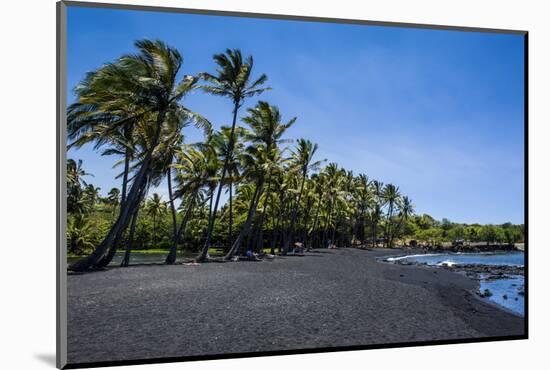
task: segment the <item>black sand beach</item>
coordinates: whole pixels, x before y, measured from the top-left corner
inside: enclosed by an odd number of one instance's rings
[[[483,302],[470,292],[476,288],[476,282],[451,271],[415,266],[405,266],[377,262],[376,257],[404,252],[397,250],[374,250],[341,249],[312,251],[303,257],[281,257],[272,261],[227,263],[209,263],[198,266],[143,266],[120,268],[68,277],[68,362],[74,363],[264,351],[377,344],[519,335],[523,334],[525,320]]]

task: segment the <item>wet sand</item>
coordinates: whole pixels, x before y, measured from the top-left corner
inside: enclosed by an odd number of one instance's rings
[[[471,293],[478,287],[476,282],[451,271],[417,266],[406,266],[377,262],[377,257],[404,253],[398,250],[323,249],[310,252],[303,257],[279,257],[271,261],[202,264],[198,266],[139,266],[68,276],[68,363],[78,363],[221,354],[303,349],[510,336],[524,335],[524,319],[486,303]]]

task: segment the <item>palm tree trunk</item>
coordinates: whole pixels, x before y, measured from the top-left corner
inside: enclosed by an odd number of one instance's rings
[[[321,196],[318,201],[315,218],[314,221],[311,232],[309,234],[308,232],[307,238],[310,239],[313,235],[314,237],[315,229],[316,229],[319,217],[322,199],[322,196]]]
[[[326,220],[324,229],[323,234],[323,243],[322,247],[323,247],[327,246],[328,238],[328,234],[331,221],[332,223],[332,218],[334,207],[334,201],[332,198],[329,203],[329,207],[327,216],[327,220]]]
[[[165,261],[166,264],[171,264],[175,263],[177,255],[177,245],[185,231],[187,223],[190,217],[198,191],[195,191],[190,198],[186,211],[176,235],[175,240]]]
[[[263,226],[267,209],[267,206],[270,199],[271,193],[271,171],[270,170],[270,174],[268,179],[268,183],[266,197],[262,213],[260,216],[260,219],[258,223],[258,236],[254,239],[259,243],[258,250],[259,252],[263,251]]]
[[[398,223],[395,229],[394,228],[394,233],[392,233],[392,238],[390,241],[390,245],[393,245],[393,243],[395,235],[393,235],[395,232],[399,232],[403,223],[404,219],[404,218],[403,214],[400,218]]]
[[[177,236],[178,236],[176,212],[174,204],[172,188],[171,171],[172,170],[168,169],[167,174],[167,178],[169,198],[171,212],[173,227],[173,245],[171,246],[169,254],[166,260],[166,263],[171,263],[175,262],[177,247],[177,243],[178,241]],[[173,252],[173,258],[171,257]]]
[[[289,231],[289,236],[287,240],[285,242],[285,253],[288,253],[288,249],[291,242],[293,242],[294,234],[294,230],[297,214],[298,208],[299,208],[302,195],[305,183],[306,178],[306,174],[304,173],[301,184],[300,189],[296,203],[295,207],[293,209],[290,226]]]
[[[120,207],[122,208],[126,200],[127,187],[128,179],[129,167],[130,153],[130,149],[126,147],[125,152],[125,158],[123,174],[122,191]],[[107,266],[111,262],[115,255],[119,244],[122,237],[122,233],[120,233],[115,240],[107,255],[102,258],[95,266],[102,268]],[[115,214],[116,204],[113,210],[113,217]]]
[[[301,237],[306,248],[308,247],[308,224],[310,217],[310,211],[312,204],[312,200],[310,196],[309,196],[305,199],[307,199],[304,210],[303,211],[304,216],[303,221],[303,226],[301,231],[302,236]]]
[[[378,204],[375,207],[375,213],[373,219],[373,239],[372,241],[373,245],[371,246],[376,247],[377,245],[377,237],[379,214],[380,213]]]
[[[391,224],[392,222],[391,217],[392,219],[393,209],[393,205],[394,204],[390,203],[387,215],[387,223],[385,232],[386,236],[386,245],[387,247],[391,247],[390,243],[391,237],[392,226]]]
[[[123,206],[126,200],[127,192],[128,177],[130,160],[130,149],[126,147],[125,154],[124,165],[123,180],[122,184],[121,201],[121,207]]]
[[[123,260],[122,260],[120,265],[121,267],[125,267],[129,266],[131,252],[133,243],[136,225],[139,211],[139,206],[134,213],[132,217],[128,239],[124,256]]]
[[[285,203],[284,193],[282,193],[279,197],[280,202],[278,215],[276,225],[274,231],[273,242],[272,246],[273,245],[272,249],[274,249],[274,247],[278,245],[278,253],[281,254],[282,252],[282,244],[279,243],[279,239],[281,239],[283,232],[283,223],[282,221],[284,213]]]
[[[131,216],[135,210],[135,207],[139,206],[139,196],[140,190],[146,180],[147,175],[149,171],[154,151],[158,145],[160,137],[161,126],[164,121],[165,111],[160,111],[157,116],[156,126],[156,132],[149,148],[145,155],[140,168],[134,179],[126,201],[123,207],[121,207],[119,217],[107,234],[104,239],[96,248],[92,254],[70,265],[68,269],[74,271],[84,271],[93,267],[97,264],[114,244],[116,240],[128,226]]]
[[[130,260],[130,256],[133,245],[135,230],[139,212],[140,207],[138,206],[133,213],[132,217],[128,239],[126,246],[125,254],[120,266],[123,267],[128,267]],[[145,195],[145,187],[141,190],[140,197],[140,204],[143,199]]]
[[[231,181],[230,180],[229,187],[229,223],[228,240],[228,244],[231,245],[232,241],[232,236],[233,216],[232,197],[232,189],[233,185]]]
[[[238,111],[240,105],[240,101],[235,101],[234,104],[232,125],[231,130],[228,147],[228,152],[225,158],[221,176],[218,190],[214,207],[214,211],[209,220],[206,239],[203,247],[197,259],[200,260],[204,260],[209,249],[211,244],[211,239],[214,227],[215,219],[216,212],[218,208],[221,194],[224,184],[226,174],[228,168],[229,160],[232,156],[234,143],[234,135]]]
[[[113,259],[116,254],[119,245],[123,237],[124,230],[121,230],[117,235],[113,244],[109,249],[106,255],[103,256],[94,266],[94,268],[103,268],[109,265]],[[139,209],[139,205],[143,199],[142,195],[144,192],[145,184],[143,188],[140,192],[138,206]]]
[[[274,245],[274,240],[276,225],[276,218],[273,197],[271,197],[271,231],[269,235],[269,240],[268,244],[270,247],[270,252],[271,254],[275,254]]]
[[[235,253],[239,248],[244,238],[248,235],[251,224],[254,218],[257,206],[261,195],[264,182],[263,176],[258,182],[254,195],[249,208],[247,218],[243,227],[237,238],[233,244],[229,252],[224,256],[224,260],[228,260],[232,258]]]
[[[156,244],[156,228],[157,230],[156,223],[156,217],[157,216],[153,215],[153,228],[152,243],[152,247],[154,248]]]

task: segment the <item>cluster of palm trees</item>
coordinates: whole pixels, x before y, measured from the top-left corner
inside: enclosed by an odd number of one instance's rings
[[[396,186],[369,180],[365,175],[355,176],[332,162],[321,169],[324,160],[316,160],[317,145],[306,139],[300,139],[288,147],[292,141],[285,137],[286,130],[296,122],[296,118],[285,120],[276,106],[260,100],[241,117],[244,101],[268,91],[266,74],[253,78],[253,57],[244,58],[239,50],[230,50],[214,56],[217,71],[177,79],[184,60],[179,52],[161,41],[141,40],[135,43],[138,53],[126,55],[91,72],[75,88],[76,101],[68,108],[67,121],[69,148],[91,144],[105,156],[117,156],[116,166],[121,166],[121,191],[109,197],[117,200],[116,217],[102,241],[95,246],[91,254],[70,265],[69,269],[77,271],[103,267],[110,263],[119,247],[124,246],[126,251],[122,265],[128,265],[137,221],[141,207],[150,189],[159,187],[166,179],[169,200],[165,203],[158,198],[149,200],[147,210],[155,214],[167,208],[171,218],[172,244],[166,258],[167,265],[176,262],[177,249],[184,241],[188,222],[197,215],[197,210],[206,211],[203,239],[196,256],[197,261],[213,260],[209,252],[214,246],[223,250],[222,260],[230,260],[236,255],[250,250],[260,252],[268,247],[272,252],[289,253],[298,242],[307,247],[351,245],[382,242],[391,247],[400,234],[404,222],[414,212],[410,198],[401,196]],[[184,106],[182,101],[193,89],[229,99],[232,104],[232,124],[214,131],[208,119]],[[67,183],[68,213],[75,211],[72,195],[85,173],[78,162],[68,163]],[[187,145],[184,141],[185,128],[192,125],[204,131],[204,141]],[[221,196],[226,191],[227,201],[222,205]],[[239,116],[244,126],[238,124]]]

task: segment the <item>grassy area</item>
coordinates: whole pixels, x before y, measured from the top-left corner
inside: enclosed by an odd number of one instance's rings
[[[165,254],[169,252],[169,249],[162,249],[154,248],[152,249],[133,250],[132,249],[132,253],[152,254],[156,254],[160,253]]]
[[[140,249],[132,250],[133,254],[167,254],[169,251],[169,249],[152,248],[150,249]],[[223,249],[213,248],[209,248],[208,252],[210,256],[216,257],[223,256],[224,254]],[[184,256],[189,257],[196,257],[197,252],[186,251],[182,252]],[[68,254],[67,257],[72,258],[82,257],[86,257],[86,255],[82,255]],[[264,248],[263,253],[267,254],[271,253],[271,248]],[[119,248],[119,252],[124,252],[124,249],[120,250]],[[182,253],[179,250],[178,255]]]

